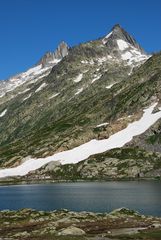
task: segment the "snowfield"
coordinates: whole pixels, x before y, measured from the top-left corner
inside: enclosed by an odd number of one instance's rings
[[[3,110],[0,114],[0,118],[4,116],[6,114],[7,110],[6,108],[5,110]]]
[[[75,94],[76,95],[80,94],[83,90],[83,88],[79,88]]]
[[[50,99],[54,98],[59,95],[60,95],[60,93],[57,93],[53,94],[53,95],[48,98]]]
[[[40,87],[36,89],[35,92],[36,93],[40,91],[45,87],[48,85],[44,82],[45,83],[43,83],[39,86]]]
[[[106,85],[106,89],[108,89],[112,88],[113,85],[117,83],[116,82],[114,83],[107,86]]]
[[[102,40],[103,44],[106,44],[108,40],[108,38],[112,35],[113,31],[111,32],[105,36],[106,37]]]
[[[106,123],[102,123],[96,126],[98,128],[104,126],[106,126],[110,123],[104,122]]]
[[[121,51],[125,50],[129,47],[128,43],[121,39],[117,40],[117,42],[118,46]]]
[[[0,171],[0,178],[11,176],[21,175],[22,176],[33,170],[35,170],[52,161],[58,161],[62,164],[74,163],[74,164],[86,159],[91,155],[104,152],[111,149],[123,147],[127,143],[131,141],[133,137],[139,135],[143,133],[159,119],[161,118],[161,111],[154,113],[152,112],[157,104],[158,103],[154,103],[153,105],[148,108],[144,110],[144,114],[139,120],[129,124],[126,128],[114,134],[107,139],[101,140],[96,140],[94,139],[88,142],[70,150],[60,152],[53,155],[45,158],[41,158],[37,159],[31,158],[20,165],[14,168],[2,169]]]
[[[75,83],[77,83],[81,81],[83,77],[83,74],[82,73],[78,75],[74,80]]]

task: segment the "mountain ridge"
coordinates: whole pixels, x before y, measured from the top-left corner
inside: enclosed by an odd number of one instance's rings
[[[118,34],[118,29],[122,32],[121,26],[115,26],[113,32],[115,29],[114,38],[111,32],[104,38],[84,43],[70,49],[66,55],[43,76],[44,72],[41,76],[36,75],[31,81],[26,81],[5,96],[1,97],[0,114],[0,132],[1,136],[0,143],[0,166],[5,168],[18,166],[30,156],[35,159],[38,158],[44,158],[63,151],[73,149],[94,139],[107,139],[114,134],[126,128],[131,123],[141,118],[144,109],[155,103],[160,104],[159,86],[160,78],[160,55],[152,56],[146,55],[136,42],[123,31],[123,37]],[[125,35],[131,43],[127,42]],[[106,37],[106,43],[103,41]]]
[[[26,71],[11,77],[8,79],[0,81],[0,98],[4,96],[7,92],[9,92],[13,90],[18,86],[19,86],[25,82],[26,81],[31,81],[36,77],[41,77],[48,75],[50,71],[55,65],[59,63],[63,57],[65,57],[68,53],[69,48],[67,44],[64,41],[60,43],[57,48],[54,52],[48,52],[45,54],[43,56],[38,62],[37,64],[30,68]]]

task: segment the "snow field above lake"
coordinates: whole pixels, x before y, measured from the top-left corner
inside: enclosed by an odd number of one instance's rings
[[[38,169],[44,165],[52,161],[60,161],[61,164],[75,164],[81,161],[86,159],[90,156],[95,154],[102,153],[109,150],[122,147],[133,139],[133,137],[139,135],[143,133],[157,121],[161,118],[161,111],[153,113],[154,108],[156,107],[157,103],[151,104],[151,106],[144,110],[142,117],[138,120],[131,123],[124,129],[112,135],[108,139],[98,140],[94,139],[86,143],[72,149],[60,152],[48,157],[35,159],[36,158],[31,158],[20,165],[14,168],[2,169],[0,171],[0,178],[11,176],[15,176],[19,175],[21,176],[25,175],[31,171]]]

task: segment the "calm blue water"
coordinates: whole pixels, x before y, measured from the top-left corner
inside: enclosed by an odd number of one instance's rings
[[[149,181],[138,181],[116,182],[112,182],[108,182],[66,183],[40,184],[26,185],[4,186],[0,186],[0,210],[7,209],[14,210],[22,208],[32,208],[40,210],[53,210],[62,208],[66,208],[70,210],[78,211],[82,211],[105,212],[109,212],[116,208],[125,207],[132,209],[137,210],[144,214],[149,215],[161,216],[161,182]]]

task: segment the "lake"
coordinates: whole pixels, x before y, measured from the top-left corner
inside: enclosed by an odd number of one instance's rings
[[[147,215],[161,216],[161,181],[111,181],[109,182],[90,182],[68,183],[57,183],[43,184],[21,185],[0,186],[0,210],[8,209],[13,210],[24,208],[31,208],[39,210],[52,210],[64,208],[75,211],[109,212],[117,208],[124,207],[139,211],[141,213]]]

